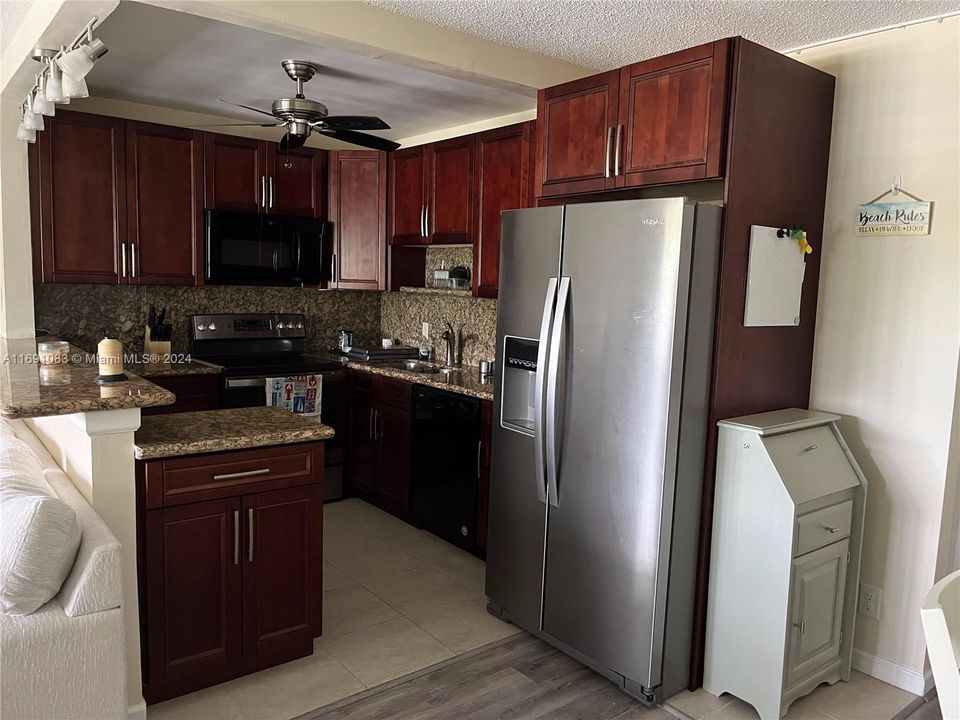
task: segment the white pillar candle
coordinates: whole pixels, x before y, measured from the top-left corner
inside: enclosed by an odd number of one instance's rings
[[[105,338],[98,343],[97,349],[99,376],[105,378],[123,374],[123,347],[121,342],[115,339]]]

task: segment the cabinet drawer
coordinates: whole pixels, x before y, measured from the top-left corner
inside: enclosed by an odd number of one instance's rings
[[[259,449],[235,451],[148,462],[144,468],[145,502],[148,509],[279,489],[322,481],[323,455],[323,443],[308,443],[300,445],[290,445]]]
[[[412,387],[411,383],[386,377],[378,377],[377,396],[378,400],[407,409],[411,406]]]
[[[799,556],[849,536],[851,528],[853,501],[846,501],[797,517],[797,543],[795,555]]]

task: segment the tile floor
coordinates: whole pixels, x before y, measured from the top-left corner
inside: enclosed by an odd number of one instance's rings
[[[919,702],[919,697],[858,672],[854,671],[850,683],[839,682],[831,686],[821,686],[792,704],[784,720],[892,720],[901,716],[906,708]],[[685,691],[667,700],[668,710],[677,711],[694,720],[756,720],[759,716],[752,706],[726,693],[718,699],[701,688],[692,693]]]
[[[486,612],[483,591],[485,566],[481,560],[360,500],[352,499],[324,506],[324,631],[311,656],[149,707],[148,720],[249,720],[290,718],[519,632],[517,627],[501,622]]]

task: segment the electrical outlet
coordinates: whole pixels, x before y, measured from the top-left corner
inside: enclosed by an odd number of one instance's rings
[[[880,606],[882,593],[881,589],[861,583],[860,587],[858,609],[859,614],[879,620]]]

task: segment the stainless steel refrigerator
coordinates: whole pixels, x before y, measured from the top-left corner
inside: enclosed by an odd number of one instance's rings
[[[486,579],[490,611],[545,639],[618,683],[625,691],[647,702],[656,702],[687,687],[698,531],[712,356],[721,208],[680,198],[605,202],[511,211],[503,213],[497,336],[497,360]]]

